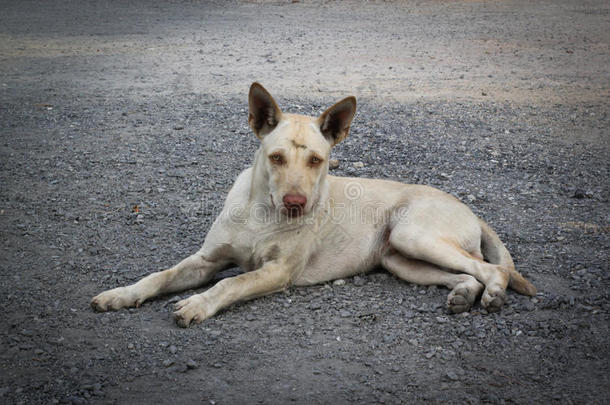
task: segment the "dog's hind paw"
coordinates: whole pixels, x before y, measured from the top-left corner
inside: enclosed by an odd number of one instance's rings
[[[139,307],[142,302],[130,289],[130,287],[119,287],[114,289],[103,292],[96,296],[90,301],[90,305],[96,310],[102,312],[120,309],[126,307]]]
[[[496,289],[486,288],[482,296],[481,301],[482,306],[490,313],[500,311],[503,305],[506,300],[506,294],[504,290],[499,288]]]
[[[456,314],[468,311],[472,307],[475,298],[471,292],[466,288],[456,288],[447,296],[447,307],[450,312]]]
[[[464,280],[455,286],[448,296],[447,299],[447,309],[452,313],[456,314],[468,311],[473,305],[476,299],[482,290],[484,286],[473,277],[466,275],[462,275]]]

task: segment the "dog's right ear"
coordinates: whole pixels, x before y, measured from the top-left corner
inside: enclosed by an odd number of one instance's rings
[[[249,97],[249,113],[248,122],[253,131],[260,140],[275,128],[281,119],[282,113],[276,102],[267,90],[256,81],[250,86]]]

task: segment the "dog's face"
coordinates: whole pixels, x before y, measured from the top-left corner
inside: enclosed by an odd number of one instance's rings
[[[350,96],[334,105],[317,118],[291,114],[283,114],[269,93],[259,83],[253,83],[250,89],[249,100],[249,125],[262,142],[262,164],[266,170],[271,202],[283,215],[294,217],[309,213],[320,197],[320,188],[328,171],[328,164],[331,148],[346,137],[356,109],[356,99]]]

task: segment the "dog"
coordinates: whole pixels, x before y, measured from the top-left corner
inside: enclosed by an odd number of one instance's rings
[[[379,266],[408,282],[423,285],[441,285],[448,288],[447,307],[451,313],[467,312],[481,295],[481,306],[490,312],[500,311],[505,299],[507,286],[528,297],[536,294],[536,288],[516,270],[510,254],[495,232],[465,205],[451,195],[429,186],[404,184],[395,181],[337,177],[328,174],[330,149],[346,138],[356,111],[356,98],[348,97],[336,103],[316,118],[282,112],[268,91],[256,82],[250,86],[248,124],[261,143],[252,166],[241,173],[227,196],[224,207],[212,226],[200,250],[168,270],[153,273],[134,284],[102,292],[90,301],[96,311],[116,310],[125,307],[138,307],[151,297],[196,288],[209,282],[218,271],[238,265],[245,273],[219,281],[206,291],[177,302],[173,315],[178,325],[185,327],[205,320],[231,304],[281,291],[291,286],[306,286],[361,274]]]

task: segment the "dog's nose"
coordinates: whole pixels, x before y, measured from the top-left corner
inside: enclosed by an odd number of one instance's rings
[[[307,198],[305,196],[293,194],[286,194],[283,198],[283,202],[286,208],[290,211],[299,211],[299,212],[303,210],[307,202]]]

